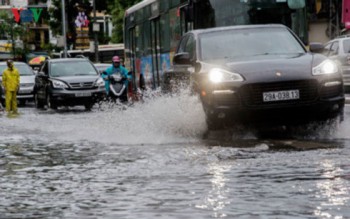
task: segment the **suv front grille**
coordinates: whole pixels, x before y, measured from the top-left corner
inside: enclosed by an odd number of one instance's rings
[[[82,83],[71,83],[69,84],[72,89],[88,89],[93,87],[94,83],[92,82],[86,82]]]
[[[262,83],[245,85],[240,89],[240,93],[242,101],[244,105],[253,107],[258,106],[283,105],[288,105],[298,103],[305,103],[313,101],[317,98],[318,88],[318,82],[315,80],[304,80],[300,81],[290,81],[284,82],[266,83]],[[263,92],[279,91],[283,91],[285,90],[299,90],[300,99],[295,100],[279,101],[267,102],[263,102]]]

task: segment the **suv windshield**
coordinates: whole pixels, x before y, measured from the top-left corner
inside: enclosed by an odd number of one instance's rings
[[[86,61],[78,61],[72,62],[74,61],[70,61],[66,62],[55,62],[51,63],[51,67],[50,76],[57,77],[73,76],[88,75],[97,75],[96,69],[94,67],[90,62]]]
[[[213,32],[204,33],[200,35],[200,56],[203,61],[230,59],[239,59],[242,57],[250,57],[264,55],[276,55],[295,54],[306,53],[303,47],[291,33],[285,29],[279,28],[259,29],[261,28],[254,29],[248,28],[246,29],[225,29]]]
[[[29,66],[22,64],[14,64],[15,68],[17,68],[21,76],[29,75],[33,75],[33,72]],[[2,75],[4,70],[7,68],[7,65],[0,65],[0,75]]]

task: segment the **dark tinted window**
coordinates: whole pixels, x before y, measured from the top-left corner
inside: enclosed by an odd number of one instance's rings
[[[306,53],[303,47],[297,40],[287,29],[281,28],[248,28],[246,29],[232,29],[220,30],[213,32],[204,33],[200,35],[200,40],[201,56],[202,60],[238,59],[249,56],[251,57],[255,57],[263,55],[278,55],[293,54]]]
[[[186,51],[186,44],[189,37],[188,35],[186,36],[185,36],[182,38],[178,48],[177,53],[181,53]]]

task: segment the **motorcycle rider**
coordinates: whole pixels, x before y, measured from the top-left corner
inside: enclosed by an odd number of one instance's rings
[[[102,76],[105,81],[105,87],[107,95],[108,97],[109,93],[109,87],[110,83],[107,77],[113,74],[119,73],[121,74],[123,78],[128,79],[123,81],[126,87],[127,88],[130,79],[127,69],[121,65],[121,58],[120,60],[119,56],[113,56],[112,60],[113,64],[105,70],[106,74],[102,74]],[[128,101],[127,92],[128,89],[126,89],[125,90],[121,97],[120,98],[121,101],[124,102]]]

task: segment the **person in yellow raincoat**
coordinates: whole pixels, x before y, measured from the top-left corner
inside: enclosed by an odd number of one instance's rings
[[[4,70],[2,77],[2,83],[5,90],[6,110],[8,114],[18,114],[17,107],[17,92],[19,88],[20,82],[20,75],[18,70],[14,67],[13,62],[12,60],[8,60],[7,63],[8,68]]]

